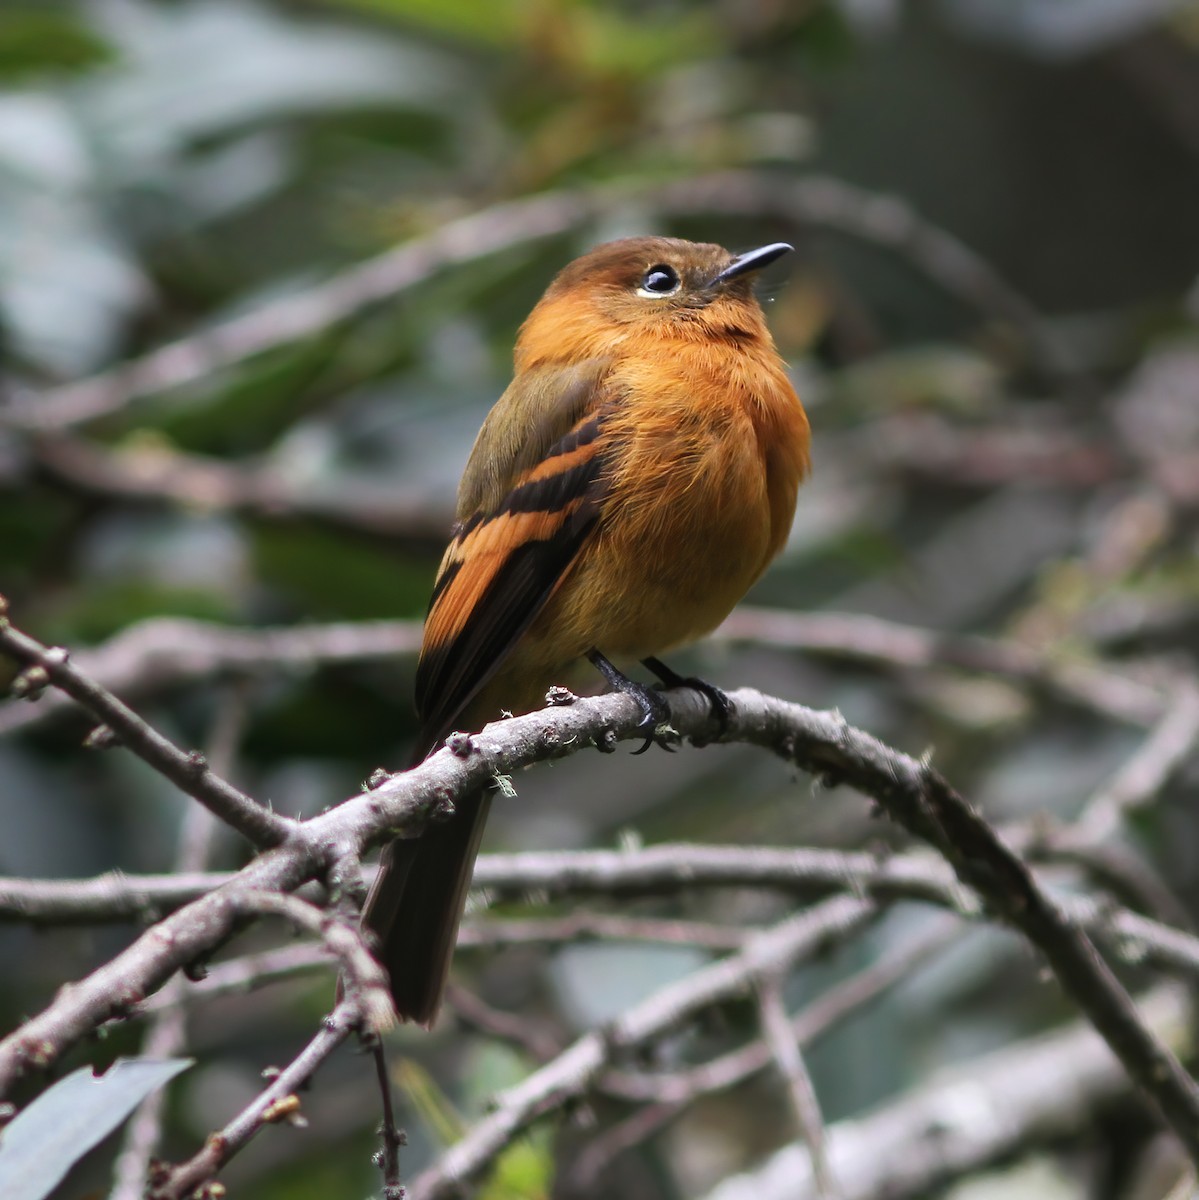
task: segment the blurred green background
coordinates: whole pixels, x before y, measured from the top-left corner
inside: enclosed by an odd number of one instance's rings
[[[759,606],[866,613],[948,632],[986,632],[1068,660],[1195,661],[1199,435],[1199,5],[1138,0],[703,0],[332,0],[295,3],[242,0],[4,0],[0,10],[0,400],[18,420],[0,423],[0,583],[16,622],[47,641],[82,649],[150,616],[189,616],[248,626],[423,614],[465,456],[482,416],[507,383],[516,328],[556,269],[597,240],[653,230],[744,248],[785,237],[800,251],[763,289],[769,319],[813,418],[815,465],[786,555],[750,599]],[[722,640],[678,660],[727,686],[750,685],[842,713],[909,753],[935,747],[937,765],[995,818],[1074,811],[1136,744],[1139,732],[976,673],[878,670],[832,658]],[[884,835],[855,795],[817,790],[763,755],[730,749],[573,760],[518,778],[519,800],[498,802],[488,835],[491,848],[558,848],[665,839],[858,846]],[[310,813],[353,793],[376,765],[401,765],[414,727],[411,658],[147,690],[139,710],[182,743],[206,745],[218,713],[236,701],[247,711],[232,774],[253,794],[289,812]],[[68,715],[18,728],[30,710],[8,701],[0,750],[0,873],[52,876],[169,869],[183,802],[128,756],[80,751],[85,722]],[[813,1052],[817,1091],[831,1121],[892,1095],[937,1065],[1010,1041],[1062,1016],[1028,956],[999,936],[974,936]],[[584,203],[551,237],[531,231],[426,271],[417,283],[243,357],[205,332],[299,297],[357,264],[477,211],[559,191]],[[291,1057],[331,1001],[325,976],[199,1008],[190,1043],[201,1063],[175,1085],[166,1155],[183,1155],[255,1092],[261,1067]],[[272,1130],[229,1168],[227,1182],[261,1199],[370,1194],[375,1098],[363,1063],[344,1053],[319,1076],[307,1131]],[[460,978],[500,1007],[541,1014],[562,1037],[695,963],[695,953],[575,948],[461,957]],[[695,1196],[790,1136],[780,1085],[766,1081],[699,1109],[612,1166],[594,1194]],[[129,931],[3,929],[5,1028],[126,941]],[[396,1040],[468,1116],[529,1065],[445,1020],[433,1036],[405,1030]],[[38,426],[69,384],[178,339],[191,339],[179,386],[140,381],[135,398],[83,424]],[[1184,779],[1139,830],[1160,872],[1193,900],[1199,848]],[[920,924],[924,915],[906,906],[795,984],[793,1006]],[[1124,1114],[1084,1144],[1094,1176],[1118,1180],[1146,1133]],[[760,922],[786,910],[778,897],[694,897],[640,908]],[[435,1137],[409,1107],[406,1173],[428,1160]],[[62,1194],[104,1188],[111,1145],[84,1163]],[[541,1143],[536,1173],[587,1140],[583,1125]],[[857,187],[827,199],[790,189],[825,176]],[[1066,1171],[1053,1196],[1107,1195]],[[706,1045],[745,1031],[746,1015],[733,1012]],[[131,1029],[82,1059],[137,1046]],[[913,211],[929,224],[913,237],[893,233]],[[235,865],[242,850],[224,841],[217,865]]]

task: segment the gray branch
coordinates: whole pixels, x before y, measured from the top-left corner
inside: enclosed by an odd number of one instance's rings
[[[859,614],[829,612],[805,613],[741,606],[714,635],[716,640],[776,646],[824,658],[858,663],[893,672],[947,667],[1000,676],[1124,724],[1153,725],[1171,707],[1169,688],[1137,678],[1133,670],[1060,657],[1014,642],[988,637],[948,634]],[[416,655],[420,645],[421,623],[401,620],[327,623],[253,629],[180,618],[153,618],[131,625],[101,645],[72,652],[75,664],[107,689],[128,698],[196,682],[229,676],[313,670],[325,666]],[[71,710],[71,698],[50,693],[35,706],[14,701],[0,703],[0,733],[22,730]]]
[[[950,1180],[982,1168],[1027,1145],[1069,1135],[1085,1127],[1104,1106],[1129,1095],[1128,1078],[1091,1026],[1078,1022],[1064,1030],[1038,1037],[935,1075],[924,1084],[866,1117],[838,1122],[827,1129],[827,1151],[844,1200],[919,1200]],[[819,1200],[807,1148],[794,1143],[777,1152],[753,1171],[729,1178],[709,1193],[705,1200]],[[1183,991],[1165,987],[1140,998],[1137,1006],[1148,1029],[1181,1051],[1187,1043],[1195,1010]]]
[[[1017,328],[1038,357],[1048,358],[1035,309],[975,252],[916,213],[902,200],[815,175],[791,181],[772,173],[726,172],[670,183],[636,183],[547,193],[498,205],[460,219],[352,267],[325,282],[175,342],[98,375],[34,396],[17,398],[0,411],[0,425],[37,431],[59,430],[118,411],[140,397],[196,383],[253,356],[315,336],[409,290],[447,268],[579,228],[621,202],[635,201],[678,214],[720,214],[731,217],[774,217],[801,227],[824,228],[873,244],[902,257],[958,299]]]
[[[415,836],[433,812],[531,762],[574,754],[583,747],[634,736],[641,713],[631,697],[612,695],[582,700],[490,725],[478,734],[464,735],[420,765],[301,824],[222,886],[169,915],[101,969],[57,995],[49,1006],[0,1043],[0,1096],[32,1069],[52,1065],[65,1050],[114,1017],[123,1016],[186,964],[209,954],[234,934],[256,894],[290,892],[315,879],[339,893],[356,888],[361,853],[389,836]],[[1199,1092],[1168,1046],[1141,1021],[1131,1000],[1085,934],[1014,852],[929,764],[891,749],[833,713],[820,712],[747,690],[734,692],[728,729],[716,730],[705,698],[683,689],[668,694],[672,725],[687,737],[749,742],[769,749],[823,780],[848,783],[874,800],[887,815],[936,849],[989,910],[1024,935],[1044,956],[1062,986],[1099,1031],[1191,1155],[1199,1162]],[[640,1044],[723,995],[736,994],[748,980],[782,970],[810,934],[806,921],[860,923],[876,911],[868,895],[835,897],[813,912],[750,940],[744,948],[624,1015],[615,1031],[590,1035],[512,1091],[497,1111],[448,1152],[433,1175],[417,1182],[417,1195],[434,1195],[479,1171],[514,1131],[597,1077],[614,1046]],[[116,713],[119,702],[31,639],[5,625],[0,635],[19,657],[100,714]],[[167,743],[163,772],[170,777],[178,751]],[[229,815],[243,822],[242,796]],[[141,733],[126,719],[121,736]]]

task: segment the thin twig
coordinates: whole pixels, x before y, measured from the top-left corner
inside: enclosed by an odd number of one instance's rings
[[[125,1019],[137,1011],[137,1006],[181,968],[210,954],[234,934],[243,913],[236,902],[237,890],[290,891],[318,874],[324,865],[314,848],[292,843],[256,858],[228,884],[204,896],[160,921],[114,958],[71,987],[61,989],[47,1007],[0,1041],[0,1095],[6,1095],[15,1081],[31,1071],[51,1066],[65,1050],[112,1019]]]
[[[644,1143],[677,1117],[678,1109],[668,1104],[647,1104],[625,1119],[614,1124],[589,1142],[571,1165],[568,1178],[570,1186],[568,1194],[590,1195],[594,1193],[597,1182],[614,1159],[629,1150]]]
[[[159,1143],[166,1093],[160,1089],[143,1101],[128,1124],[121,1151],[115,1162],[109,1200],[143,1200],[152,1157]],[[218,824],[209,810],[199,806],[189,806],[183,815],[175,865],[180,872],[202,870],[209,860]],[[243,694],[239,691],[230,693],[219,709],[208,747],[208,757],[217,775],[226,776],[232,773],[235,748],[244,726],[246,711]],[[186,1043],[187,1013],[181,1006],[166,1006],[152,1019],[141,1046],[141,1056],[149,1058],[165,1058],[179,1053]],[[177,976],[160,993],[169,1001],[186,990]]]
[[[463,950],[486,949],[515,945],[558,944],[591,940],[641,942],[688,946],[723,952],[740,948],[749,934],[745,928],[681,919],[633,917],[583,911],[576,911],[560,917],[537,917],[512,919],[482,918],[465,923],[459,934],[458,947]]]
[[[880,961],[860,970],[818,997],[791,1019],[791,1035],[799,1045],[805,1048],[909,977],[912,971],[962,935],[960,921],[942,917],[926,935],[886,955]],[[768,1068],[772,1060],[769,1047],[759,1039],[704,1063],[684,1070],[658,1074],[617,1069],[605,1073],[600,1086],[604,1092],[631,1102],[669,1105],[678,1113],[704,1096],[728,1090]]]
[[[875,910],[871,901],[845,896],[832,899],[753,937],[742,951],[698,970],[678,982],[661,989],[608,1024],[603,1030],[586,1034],[550,1063],[495,1099],[495,1110],[481,1121],[414,1182],[409,1192],[413,1200],[427,1200],[452,1195],[478,1174],[511,1139],[539,1116],[584,1093],[615,1058],[673,1029],[692,1014],[724,1000],[745,994],[763,972],[786,970],[789,965],[820,947],[831,936],[842,936],[871,918]]]
[[[373,482],[348,472],[326,483],[295,476],[265,460],[231,461],[155,446],[106,446],[62,434],[35,436],[28,447],[41,476],[66,491],[128,502],[168,503],[203,512],[226,512],[268,520],[304,520],[386,539],[391,546],[432,553],[441,548],[452,520],[452,512],[397,482]]]
[[[359,1015],[358,1019],[365,1034],[377,1036],[393,1026],[396,1020],[386,973],[371,952],[360,929],[337,912],[321,910],[296,896],[257,889],[242,889],[231,895],[230,902],[238,912],[249,915],[279,915],[303,931],[317,936],[338,962],[346,994],[354,996]]]
[[[592,913],[581,913],[559,918],[468,921],[460,928],[458,951],[492,950],[515,945],[551,945],[593,939],[652,942],[699,946],[710,950],[727,951],[741,946],[751,931],[696,922],[618,917]],[[192,982],[180,992],[159,991],[138,1006],[138,1013],[148,1015],[182,1004],[192,1004],[229,994],[236,994],[276,982],[333,969],[334,960],[323,942],[305,943],[242,956],[209,967],[203,979]],[[450,992],[450,1007],[457,1009],[454,991]]]
[[[263,807],[212,771],[203,753],[182,751],[70,662],[67,650],[46,646],[12,626],[4,615],[4,601],[0,596],[0,649],[26,666],[11,687],[14,692],[32,698],[45,686],[53,685],[69,695],[103,724],[104,733],[93,732],[92,743],[105,745],[114,738],[259,848],[278,846],[294,834],[297,824]]]
[[[1007,405],[994,422],[963,421],[960,416],[913,409],[877,414],[861,425],[836,433],[824,457],[854,464],[857,469],[921,476],[941,487],[949,483],[990,490],[1009,483],[1046,484],[1054,488],[1093,488],[1130,474],[1131,463],[1105,429],[1095,433],[1082,427],[1074,415],[1045,403],[1032,406]]]
[[[130,875],[120,871],[111,871],[88,879],[40,879],[0,877],[0,920],[42,925],[94,924],[116,921],[131,921],[147,924],[160,919],[163,915],[218,889],[236,876],[234,872],[212,871],[176,875],[168,874]]]
[[[1143,807],[1160,794],[1175,774],[1190,758],[1199,744],[1199,687],[1188,680],[1179,683],[1169,698],[1164,715],[1138,750],[1097,794],[1090,799],[1081,814],[1062,834],[1058,844],[1075,845],[1100,842],[1118,831],[1128,816]]]
[[[774,173],[725,172],[665,184],[637,182],[544,194],[497,205],[460,219],[352,267],[322,283],[165,346],[111,370],[37,396],[13,400],[0,413],[0,424],[34,430],[61,429],[119,411],[134,399],[196,383],[252,356],[317,335],[451,267],[529,242],[567,233],[622,201],[635,201],[678,213],[770,216],[802,226],[824,227],[875,244],[904,257],[956,297],[1019,328],[1042,357],[1047,356],[1036,311],[978,255],[947,233],[924,220],[899,198],[869,192],[834,179],[811,176],[787,180]]]
[[[765,1042],[785,1082],[799,1133],[810,1154],[817,1195],[821,1200],[835,1200],[840,1194],[827,1155],[824,1123],[814,1085],[793,1031],[783,1002],[782,981],[778,975],[760,980],[758,988],[759,1018]]]
[[[335,961],[324,941],[300,943],[231,959],[209,968],[204,977],[181,989],[161,989],[138,1006],[138,1013],[149,1015],[179,1006],[188,1006],[230,994],[241,994],[274,983],[320,972],[331,975],[335,968]]]
[[[145,1194],[151,1161],[161,1138],[166,1095],[165,1089],[159,1089],[140,1105],[128,1123],[121,1149],[113,1166],[113,1181],[108,1200],[142,1200]],[[152,1060],[172,1057],[180,1053],[186,1042],[186,1011],[177,1007],[161,1012],[141,1043],[140,1056]],[[175,991],[174,986],[163,991]]]
[[[1027,1149],[1029,1142],[1067,1137],[1093,1126],[1096,1115],[1131,1093],[1128,1078],[1089,1023],[1076,1022],[1063,1029],[1032,1038],[937,1073],[886,1106],[866,1116],[835,1123],[828,1128],[828,1152],[845,1200],[923,1200],[953,1181]],[[725,1178],[705,1200],[816,1200],[809,1155],[803,1146],[791,1143],[748,1172]],[[1188,1044],[1195,1010],[1183,990],[1164,987],[1138,998],[1137,1005],[1153,1034],[1180,1050]]]
[[[915,899],[977,912],[978,898],[959,884],[944,861],[922,849],[886,857],[863,851],[840,851],[806,847],[718,846],[689,843],[665,843],[629,850],[554,851],[480,855],[471,887],[496,895],[517,898],[534,891],[552,898],[594,896],[614,898],[676,893],[689,888],[738,887],[773,889],[792,896],[813,898],[850,887],[881,900]],[[0,919],[36,924],[63,924],[138,919],[192,902],[239,878],[238,873],[207,872],[188,876],[106,874],[86,880],[26,879],[0,876]],[[706,923],[580,914],[513,922],[487,918],[466,924],[463,944],[470,947],[502,941],[526,942],[574,940],[591,935],[644,940],[678,940],[730,949],[736,934]]]
[[[399,1151],[407,1141],[396,1125],[392,1100],[390,1080],[382,1041],[377,1036],[371,1039],[370,1049],[376,1069],[376,1079],[380,1094],[381,1115],[380,1134],[382,1149],[378,1155],[384,1185],[383,1200],[403,1200],[404,1194],[400,1181]]]
[[[1138,680],[1128,664],[1118,669],[1096,662],[1060,656],[1010,640],[944,633],[854,613],[802,613],[742,606],[714,634],[717,640],[775,646],[887,670],[923,670],[951,667],[997,676],[1047,692],[1071,704],[1129,725],[1150,726],[1161,720],[1169,707],[1169,690]],[[153,618],[131,625],[101,645],[72,653],[75,665],[109,690],[129,697],[231,674],[257,674],[415,655],[421,642],[421,624],[414,621],[367,621],[250,629],[179,618]],[[71,707],[70,699],[47,695],[35,706],[11,702],[0,704],[0,733],[17,731],[62,714]]]
[[[101,645],[72,653],[74,664],[104,687],[126,699],[213,678],[309,671],[325,666],[415,656],[421,645],[422,626],[420,621],[367,621],[257,628],[241,628],[185,618],[155,617],[130,625]],[[0,705],[0,733],[20,730],[72,709],[71,698],[48,693],[36,706],[11,701]]]
[[[801,613],[741,605],[716,632],[713,637],[738,642],[772,645],[888,669],[926,669],[949,666],[996,676],[1030,686],[1121,723],[1146,726],[1160,720],[1168,705],[1167,691],[1138,680],[1129,671],[1075,657],[1061,656],[1011,640],[940,632],[860,614],[842,613]]]
[[[789,895],[813,897],[848,888],[880,898],[928,899],[937,905],[949,902],[968,912],[978,904],[972,892],[958,884],[945,861],[924,849],[892,855],[804,847],[726,846],[673,842],[632,849],[502,853],[483,855],[478,859],[472,885],[497,896],[518,897],[530,891],[552,898],[594,895],[612,897],[672,894],[687,886],[772,888]]]
[[[447,989],[446,1000],[455,1017],[465,1026],[494,1039],[517,1045],[536,1062],[547,1062],[563,1050],[560,1038],[549,1028],[544,1020],[524,1017],[494,1008],[473,992],[452,982]]]
[[[847,782],[873,798],[888,814],[949,858],[961,879],[1041,950],[1065,989],[1088,1015],[1191,1153],[1199,1161],[1199,1092],[1168,1049],[1141,1025],[1128,996],[1085,936],[1046,895],[1025,866],[930,766],[899,753],[849,725],[837,714],[821,713],[748,691],[732,693],[733,712],[721,737],[763,745],[819,777]],[[170,927],[177,936],[165,950],[144,938],[75,988],[59,994],[50,1007],[0,1044],[0,1089],[35,1065],[51,1063],[70,1044],[156,986],[182,963],[220,943],[231,932],[237,889],[290,890],[390,833],[418,826],[434,806],[535,760],[563,756],[588,743],[630,736],[637,722],[637,705],[629,697],[614,695],[589,699],[487,726],[481,733],[462,737],[418,767],[303,824],[305,836],[256,859],[230,887],[167,918],[153,934]],[[716,731],[706,701],[689,689],[670,693],[671,724],[686,736],[711,739]],[[198,913],[215,918],[213,927],[196,930]]]
[[[772,1052],[763,1040],[758,1039],[706,1063],[681,1071],[653,1074],[618,1068],[607,1071],[597,1085],[603,1093],[644,1106],[635,1113],[592,1141],[571,1168],[570,1178],[583,1190],[590,1189],[614,1158],[637,1145],[674,1120],[699,1099],[732,1088],[771,1066]],[[820,996],[790,1019],[790,1035],[801,1048],[809,1045],[911,976],[912,971],[962,935],[959,921],[941,917],[928,932],[853,975]]]
[[[1188,912],[1161,878],[1158,870],[1144,860],[1130,843],[1115,841],[1129,814],[1153,801],[1191,757],[1199,740],[1199,688],[1189,681],[1178,682],[1163,717],[1133,754],[1107,783],[1090,797],[1075,820],[1065,824],[1037,817],[1006,833],[1011,844],[1033,861],[1065,861],[1081,866],[1092,880],[1126,903],[1141,908],[1164,922],[1186,928],[1191,924]]]
[[[867,853],[805,848],[727,847],[666,843],[631,851],[588,851],[482,855],[476,865],[474,886],[495,893],[519,895],[532,891],[553,897],[666,895],[688,890],[718,887],[765,888],[808,900],[847,890],[885,904],[903,900],[927,902],[974,920],[987,918],[979,896],[956,880],[944,862],[920,850],[883,859]],[[0,917],[46,924],[123,919],[194,901],[242,878],[234,873],[211,873],[191,877],[107,875],[84,881],[0,879]],[[1111,947],[1117,956],[1188,976],[1199,976],[1199,937],[1164,923],[1084,896],[1061,893],[1054,898],[1065,918]],[[465,924],[460,945],[470,949],[510,944],[549,943],[605,934],[639,940],[675,940],[681,923],[582,915],[566,917]],[[192,988],[196,995],[244,988],[261,966],[269,978],[312,969],[328,961],[314,948],[295,947],[278,958],[251,956],[245,969],[237,959],[212,969],[211,977]],[[683,921],[684,940],[718,949],[727,936],[716,929]],[[729,931],[726,941],[731,948],[740,931]],[[157,1001],[149,999],[144,1010],[153,1011]],[[228,985],[221,983],[225,969],[230,972]]]
[[[297,1117],[300,1108],[297,1093],[330,1054],[359,1026],[358,1000],[347,996],[324,1022],[321,1030],[289,1065],[274,1075],[271,1083],[219,1132],[209,1136],[201,1150],[185,1163],[164,1170],[149,1193],[149,1200],[186,1200],[199,1185],[214,1177],[223,1165],[250,1141],[266,1124]]]

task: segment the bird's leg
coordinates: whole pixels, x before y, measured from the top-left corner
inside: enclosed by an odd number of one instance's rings
[[[633,754],[643,754],[657,739],[657,728],[667,721],[670,715],[669,705],[657,691],[626,676],[594,647],[586,656],[614,689],[635,699],[640,707],[643,714],[636,731],[645,736],[645,743]],[[660,742],[666,750],[674,749],[664,742]]]
[[[728,731],[733,706],[726,693],[718,687],[696,676],[683,677],[655,656],[641,660],[644,666],[656,675],[663,685],[668,688],[687,687],[697,691],[708,699],[711,709],[711,714],[718,724],[721,736]]]

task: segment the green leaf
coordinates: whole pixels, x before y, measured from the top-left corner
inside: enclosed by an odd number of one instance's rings
[[[554,1163],[552,1139],[545,1128],[535,1128],[507,1147],[497,1158],[488,1177],[478,1192],[478,1200],[544,1200],[551,1195],[554,1178]]]
[[[343,7],[362,10],[383,16],[416,29],[424,29],[476,43],[506,46],[521,41],[528,23],[525,6],[520,0],[333,0]]]
[[[45,635],[59,641],[96,643],[113,635],[128,625],[150,617],[171,616],[223,622],[237,618],[237,610],[230,597],[213,588],[164,584],[152,579],[99,580],[92,578],[87,586],[72,591],[60,607],[43,613],[41,629]]]
[[[110,48],[92,32],[65,14],[30,10],[10,12],[0,16],[0,76],[9,81],[52,71],[80,71],[112,60],[113,54]]]
[[[432,575],[431,563],[412,564],[402,560],[386,545],[308,526],[290,527],[262,525],[252,533],[259,578],[285,594],[295,609],[307,616],[328,619],[364,619],[418,614],[425,604]]]
[[[101,1076],[94,1075],[91,1068],[82,1068],[65,1077],[27,1106],[7,1127],[0,1138],[0,1195],[7,1200],[45,1200],[76,1162],[115,1130],[146,1097],[191,1065],[192,1059],[119,1059]]]

